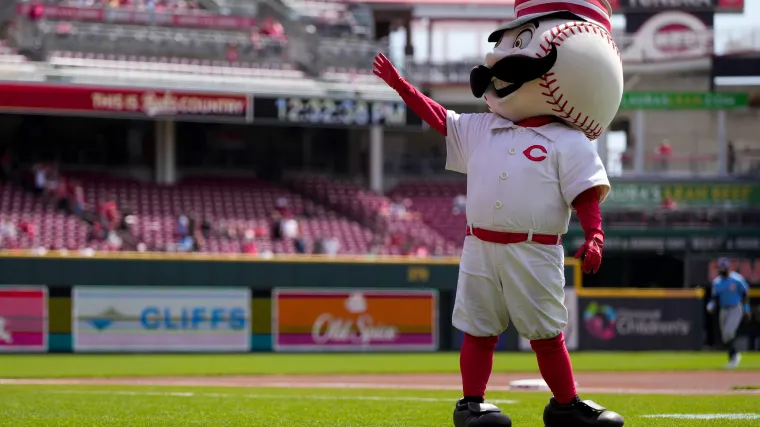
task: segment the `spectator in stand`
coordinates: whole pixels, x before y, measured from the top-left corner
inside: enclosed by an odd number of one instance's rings
[[[283,40],[286,38],[284,28],[281,23],[277,21],[270,17],[267,17],[261,25],[260,34],[276,39]]]
[[[53,165],[46,165],[45,168],[45,187],[43,191],[43,197],[46,202],[55,201],[57,191],[59,184],[60,175],[57,168]]]
[[[282,216],[277,212],[272,212],[270,219],[270,228],[271,230],[270,234],[273,241],[277,241],[281,240],[283,236],[282,233]]]
[[[34,176],[34,193],[38,195],[43,195],[47,185],[47,172],[45,166],[41,163],[37,163],[39,164],[34,165],[32,169]]]
[[[212,222],[211,221],[208,215],[206,215],[203,220],[201,224],[201,233],[204,239],[208,239],[211,238],[211,232],[213,228]]]
[[[307,254],[306,243],[302,238],[297,238],[294,242],[294,248],[296,253],[299,254]]]
[[[425,245],[418,245],[413,251],[411,254],[413,257],[420,258],[428,258],[430,254],[429,255],[429,251]]]
[[[17,235],[17,229],[15,225],[9,220],[5,218],[0,218],[0,240],[11,239],[16,239]]]
[[[312,254],[316,255],[320,255],[325,254],[324,240],[322,238],[318,238],[314,241],[312,249]]]
[[[69,209],[72,214],[79,216],[83,216],[86,210],[85,200],[85,196],[83,188],[81,182],[75,181],[71,183],[72,190],[69,194]]]
[[[237,240],[240,235],[241,237],[240,231],[240,227],[236,221],[232,220],[228,220],[226,221],[220,221],[220,228],[219,233],[224,237],[230,240]]]
[[[60,176],[55,190],[53,195],[53,199],[55,204],[58,209],[66,211],[68,209],[69,205],[70,186],[67,178],[63,176]]]
[[[91,226],[88,232],[87,240],[89,244],[91,241],[101,241],[105,240],[108,234],[102,222],[94,222]]]
[[[106,239],[108,245],[107,249],[111,251],[117,251],[122,248],[123,240],[115,230],[112,230],[107,233],[107,241]]]
[[[455,197],[453,201],[453,206],[452,213],[455,215],[463,215],[466,211],[466,196],[460,194]]]
[[[669,197],[665,197],[662,202],[662,208],[665,210],[672,211],[677,209],[677,205],[675,201],[671,198]]]
[[[667,171],[669,168],[670,159],[672,155],[672,148],[668,139],[664,139],[657,149],[658,156],[659,154],[661,171]]]
[[[111,194],[109,194],[100,205],[99,212],[100,219],[107,230],[112,230],[116,229],[121,219],[121,215],[118,209],[115,196]]]
[[[329,238],[325,239],[323,245],[324,245],[325,253],[329,256],[335,256],[339,253],[340,247],[340,243],[338,239],[334,237]]]
[[[380,205],[378,209],[378,212],[380,216],[386,217],[390,216],[391,212],[391,205],[387,200],[383,200]]]
[[[189,218],[183,214],[178,216],[177,221],[177,234],[179,237],[183,237],[187,236],[190,232],[189,227]]]
[[[195,229],[195,233],[193,235],[193,251],[194,251],[198,252],[203,250],[204,249],[206,244],[206,240],[204,239],[199,227]]]
[[[287,197],[283,196],[281,196],[276,199],[275,206],[275,208],[278,213],[283,216],[286,216],[290,211],[290,201]]]
[[[176,246],[177,252],[188,252],[193,251],[195,247],[195,243],[193,239],[190,235],[182,236]]]
[[[189,234],[193,239],[193,251],[201,251],[205,246],[205,240],[202,234],[201,227],[198,217],[195,213],[191,213],[188,217],[189,221],[188,226],[188,230]]]
[[[735,170],[736,158],[736,154],[734,145],[732,141],[728,141],[727,150],[727,170],[728,174],[734,174]]]
[[[36,224],[32,220],[27,217],[23,217],[19,223],[18,229],[24,234],[28,237],[33,239],[36,236],[37,232]]]
[[[231,43],[227,45],[226,55],[227,61],[231,63],[234,63],[239,61],[239,56],[238,49],[237,45]]]
[[[258,249],[255,240],[255,234],[253,230],[248,230],[245,234],[243,242],[241,248],[243,253],[248,254],[254,255],[258,253]]]
[[[299,236],[299,225],[297,221],[292,214],[288,214],[281,222],[281,232],[282,238],[296,240]]]
[[[399,197],[394,201],[390,204],[390,213],[394,218],[399,219],[405,219],[407,213],[407,209],[403,199]]]

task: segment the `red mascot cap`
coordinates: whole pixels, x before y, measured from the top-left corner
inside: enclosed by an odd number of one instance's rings
[[[610,19],[612,11],[610,6],[607,0],[515,0],[514,10],[517,17],[491,34],[488,39],[489,42],[497,42],[504,31],[516,28],[526,23],[539,18],[556,13],[563,12],[568,12],[573,14],[585,21],[595,23],[606,29],[610,33],[612,32]]]

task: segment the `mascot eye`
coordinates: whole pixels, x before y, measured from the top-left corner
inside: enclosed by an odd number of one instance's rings
[[[529,29],[525,29],[519,33],[512,47],[523,49],[532,41],[533,31]]]

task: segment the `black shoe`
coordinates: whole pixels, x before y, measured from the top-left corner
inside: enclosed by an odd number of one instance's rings
[[[622,416],[603,407],[590,400],[582,401],[577,397],[570,403],[565,405],[559,404],[553,397],[545,408],[543,418],[545,427],[621,427],[625,424]]]
[[[457,402],[453,417],[455,427],[512,427],[512,420],[506,415],[502,413],[500,409],[494,405],[485,403],[465,402],[461,400]]]

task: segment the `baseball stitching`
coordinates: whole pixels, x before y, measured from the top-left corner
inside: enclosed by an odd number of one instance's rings
[[[566,120],[585,133],[588,138],[593,140],[599,137],[603,130],[600,124],[572,106],[567,110],[568,101],[564,99],[564,95],[554,73],[550,72],[540,78],[542,82],[538,84],[547,91],[541,93],[547,97],[546,103],[552,106],[552,111],[558,114],[559,118]],[[550,30],[551,38],[545,36],[545,42],[540,46],[544,54],[536,53],[536,57],[541,57],[551,52],[552,46],[560,47],[562,43],[574,35],[584,33],[595,34],[605,40],[616,52],[622,63],[621,53],[609,33],[595,24],[584,22],[573,22],[560,25]]]

